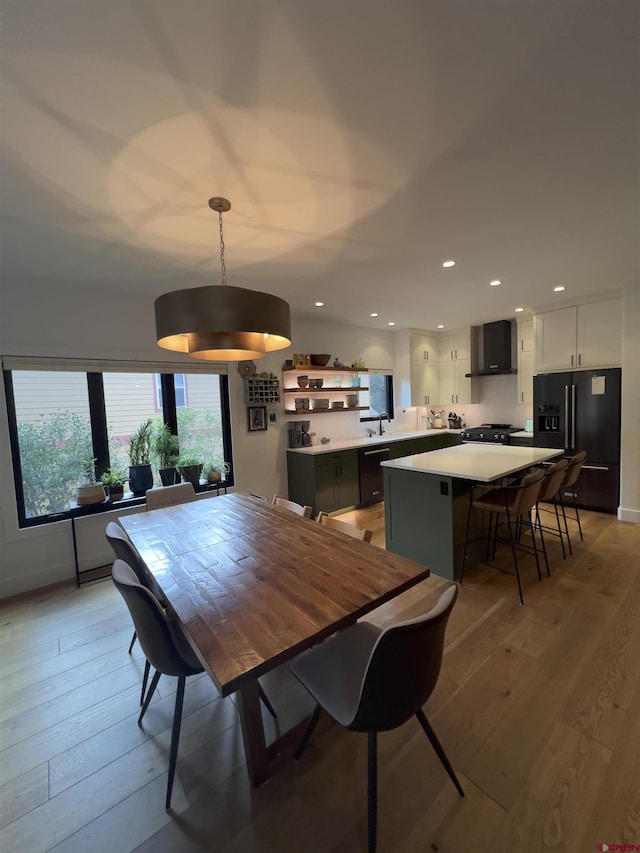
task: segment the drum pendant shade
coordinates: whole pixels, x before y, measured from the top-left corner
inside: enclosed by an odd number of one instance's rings
[[[226,361],[252,360],[261,358],[270,352],[291,346],[290,310],[287,302],[276,296],[257,291],[226,285],[226,273],[224,263],[224,245],[222,233],[222,212],[230,209],[229,201],[213,197],[208,204],[219,213],[222,275],[222,284],[174,291],[162,295],[155,300],[155,311],[157,342],[160,347],[174,351],[186,353],[192,357],[205,360]]]

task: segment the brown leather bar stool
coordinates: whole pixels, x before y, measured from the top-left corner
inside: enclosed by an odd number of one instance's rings
[[[545,468],[545,476],[542,482],[535,508],[535,523],[538,528],[559,537],[562,549],[563,558],[566,558],[565,546],[556,497],[564,480],[569,463],[567,459],[562,459]],[[553,505],[556,517],[557,531],[550,527],[542,525],[540,517],[540,505],[541,501],[550,501]],[[546,565],[548,577],[550,575],[548,559]]]
[[[574,488],[573,487],[576,483],[581,473],[584,462],[586,458],[586,451],[580,451],[569,459],[568,465],[563,482],[561,484],[559,491],[560,502],[563,516],[565,531],[569,547],[569,554],[573,554],[567,521],[565,502],[565,497],[571,496],[575,513],[574,517],[569,516],[569,520],[576,521],[578,526],[581,541],[583,541],[583,536]]]
[[[545,474],[543,470],[537,470],[526,475],[518,485],[504,486],[486,491],[487,486],[478,484],[474,485],[470,493],[465,536],[465,542],[460,575],[460,582],[462,586],[468,546],[470,542],[469,533],[471,514],[474,509],[487,511],[490,515],[487,536],[487,558],[491,539],[493,514],[495,514],[495,526],[493,530],[493,546],[492,559],[495,559],[495,549],[497,540],[510,545],[514,564],[514,572],[501,571],[515,575],[521,604],[524,604],[517,555],[517,549],[534,554],[539,580],[542,579],[538,554],[539,553],[535,533],[535,525],[531,523],[531,511],[535,506]],[[532,546],[522,544],[516,528],[523,524],[531,529]],[[508,539],[498,539],[498,530],[499,520],[501,516],[505,519],[509,534]],[[543,554],[546,558],[543,534],[540,528],[540,534]],[[476,490],[481,488],[485,490],[481,495],[474,496]]]

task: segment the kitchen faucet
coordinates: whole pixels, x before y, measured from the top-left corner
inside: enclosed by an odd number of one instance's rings
[[[390,419],[390,415],[386,412],[381,412],[383,413],[379,413],[379,429],[378,433],[381,437],[385,432],[382,425],[382,421],[385,416],[388,419]]]

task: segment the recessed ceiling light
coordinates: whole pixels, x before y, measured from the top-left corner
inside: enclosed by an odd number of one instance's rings
[[[376,312],[372,312],[374,313],[370,313],[370,317],[374,318],[379,316],[380,315]]]
[[[387,323],[389,324],[387,325],[391,326],[395,326],[395,322],[392,321]]]
[[[497,280],[493,280],[489,283],[491,287],[495,287],[501,285],[503,281],[495,279]]]
[[[324,304],[326,303],[322,302],[319,301],[314,303],[315,305],[315,307],[324,307]]]
[[[520,313],[524,311],[525,310],[521,307],[517,307],[516,309],[515,307],[515,313]]]
[[[443,329],[444,327],[444,325],[443,324],[439,324],[438,326],[437,324],[437,329]]]
[[[451,259],[444,261],[442,265],[445,268],[449,268],[455,266],[455,260]]]
[[[565,286],[561,285],[560,285],[553,287],[554,292],[561,292],[565,290]]]

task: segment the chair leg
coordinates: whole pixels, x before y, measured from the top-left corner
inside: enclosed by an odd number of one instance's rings
[[[259,695],[261,700],[275,721],[277,719],[277,715],[271,703],[261,685],[258,685],[259,689]]]
[[[140,699],[140,705],[142,706],[144,702],[144,698],[150,670],[150,664],[148,660],[145,661],[145,666],[142,685]]]
[[[581,526],[575,493],[574,490],[572,494],[574,508],[576,515],[576,520],[578,525],[580,537],[581,541],[583,541],[583,534]]]
[[[161,676],[160,672],[156,670],[153,677],[151,684],[140,713],[138,720],[138,725],[141,725],[142,721],[150,702],[152,697],[155,692],[158,683]]]
[[[170,810],[171,798],[176,765],[181,726],[186,676],[179,676],[177,688],[170,752],[169,770],[165,810]]]
[[[433,729],[429,723],[422,709],[419,709],[416,714],[419,721],[431,744],[444,767],[459,793],[461,797],[465,796],[464,792],[450,763]]]
[[[569,549],[569,554],[572,555],[573,553],[567,521],[563,495],[561,490],[560,492],[560,501],[565,531],[566,536]]]
[[[543,529],[541,524],[539,529],[542,548],[548,578],[550,575],[550,569],[547,552],[546,545],[543,534]],[[533,537],[533,528],[532,530],[532,539]]]
[[[564,544],[564,539],[561,527],[557,503],[555,496],[552,500],[555,511],[556,519],[558,530],[558,534],[560,539],[562,550],[563,555],[563,559],[566,559],[566,552]]]
[[[318,702],[310,718],[304,733],[302,740],[295,753],[295,759],[299,761],[309,741],[318,721],[321,711],[321,707]]]
[[[485,555],[485,562],[490,562],[491,539],[491,535],[494,516],[494,513],[490,512],[489,515],[489,519],[487,529],[487,537]]]
[[[368,853],[375,853],[377,840],[377,733],[373,731],[368,733]]]
[[[137,632],[134,630],[132,638],[130,644],[128,652],[131,654],[136,640],[137,638]]]
[[[521,605],[524,604],[517,556],[511,521],[511,517],[507,511],[506,520],[509,532],[509,535],[513,558],[514,562],[514,566],[520,601]]]

